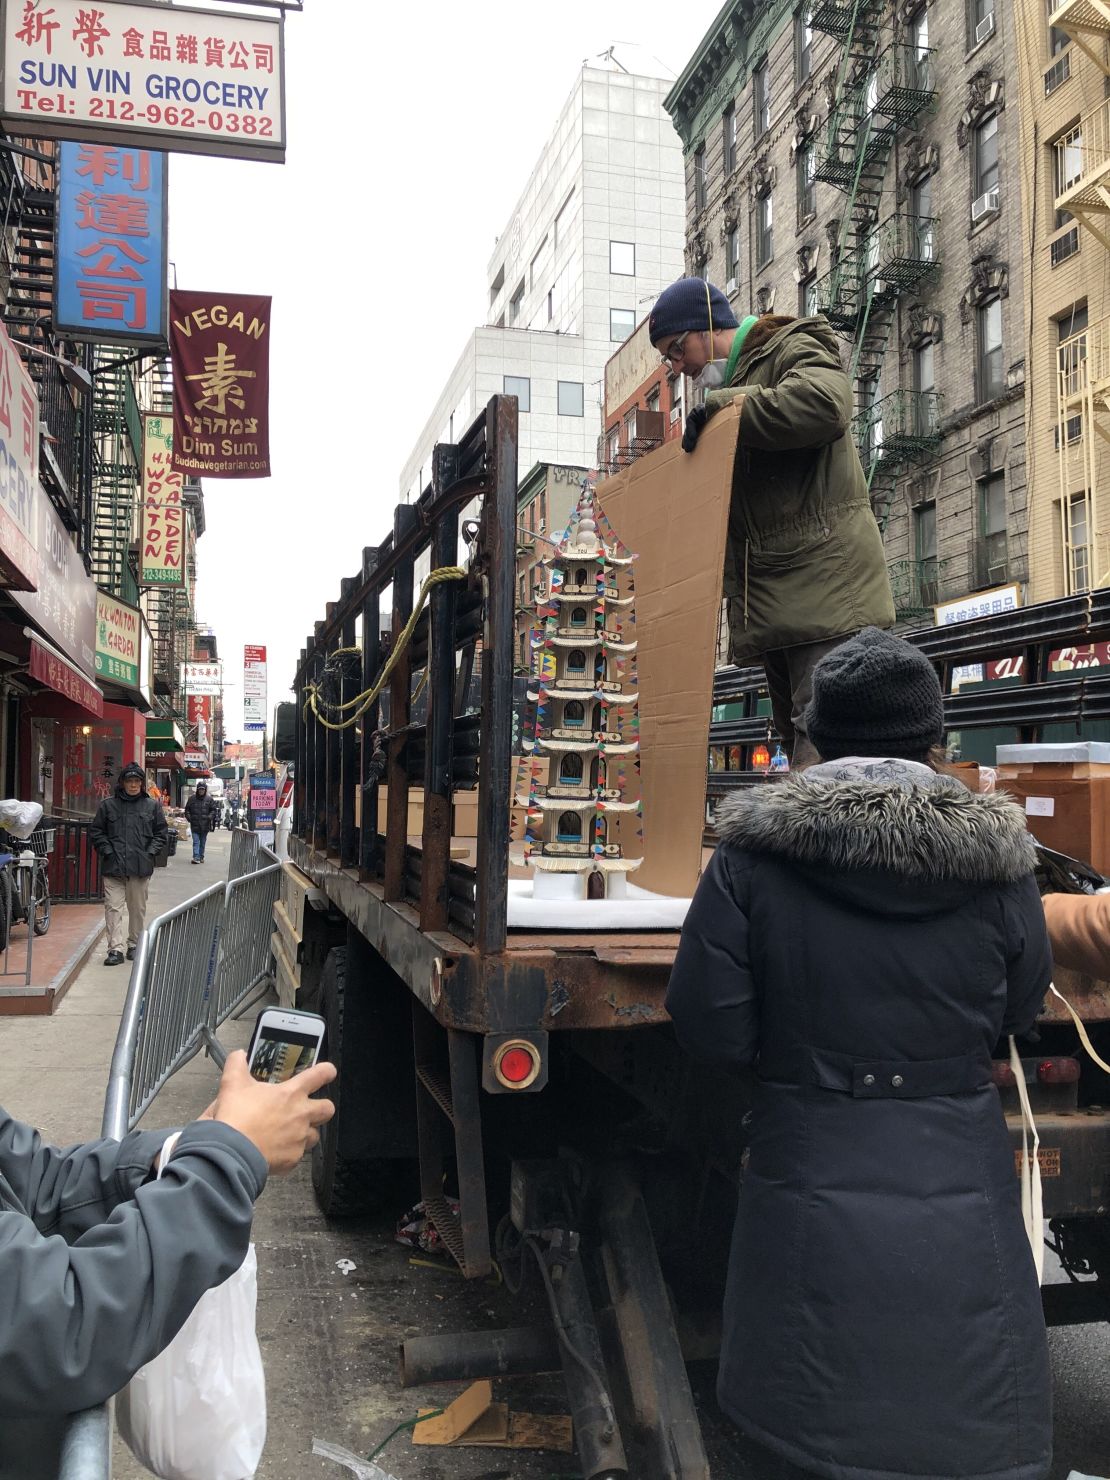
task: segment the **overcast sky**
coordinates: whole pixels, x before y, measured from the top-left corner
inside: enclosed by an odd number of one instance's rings
[[[401,468],[472,328],[484,319],[487,260],[584,62],[619,41],[643,46],[676,74],[682,70],[719,9],[719,0],[565,0],[558,5],[531,0],[417,1],[381,5],[370,0],[305,0],[305,12],[286,19],[288,154],[285,166],[170,155],[171,250],[179,288],[272,293],[271,446],[273,477],[264,481],[205,479],[206,531],[198,549],[198,616],[216,630],[225,667],[227,738],[240,734],[243,643],[269,646],[270,706],[286,695],[301,646],[343,577],[357,573],[363,545],[380,543],[391,526]]]

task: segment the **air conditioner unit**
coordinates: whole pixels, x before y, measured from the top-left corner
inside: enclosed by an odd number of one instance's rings
[[[734,277],[727,279],[725,290],[727,296],[731,296],[737,290],[737,279]]]
[[[999,189],[996,187],[976,198],[971,207],[971,218],[973,222],[978,220],[985,215],[998,209],[999,203]]]
[[[975,32],[975,41],[977,45],[983,42],[994,33],[995,26],[995,15],[993,11],[988,14],[977,24]]]
[[[669,416],[669,421],[672,425],[679,420],[681,413],[681,408],[678,406],[673,406],[670,411]]]

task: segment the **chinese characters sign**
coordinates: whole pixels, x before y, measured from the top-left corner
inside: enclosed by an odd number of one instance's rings
[[[173,436],[170,418],[155,414],[145,414],[143,418],[143,506],[139,584],[143,585],[184,587],[185,583],[185,529],[183,501],[183,475],[171,467]]]
[[[211,662],[192,662],[183,664],[182,682],[187,695],[219,695],[222,691],[222,673],[221,664],[217,661]]]
[[[268,429],[269,359],[271,301],[270,297],[174,291],[170,295],[170,344],[174,384],[174,428],[173,467],[189,474],[234,478],[256,478],[270,476]]]
[[[61,144],[58,175],[57,271],[55,281],[55,327],[69,337],[128,342],[165,342],[167,257],[166,161],[163,153],[89,142]]]
[[[36,587],[38,539],[36,505],[38,501],[39,411],[34,385],[5,327],[0,322],[0,564],[3,568],[4,584],[24,590]]]
[[[264,731],[266,727],[267,683],[266,646],[247,645],[244,649],[244,731]]]
[[[30,620],[78,667],[91,678],[95,671],[96,622],[96,587],[86,572],[72,539],[45,493],[40,492],[36,498],[34,514],[35,528],[34,591],[13,591],[9,594]]]
[[[96,598],[95,670],[98,677],[135,689],[139,688],[141,624],[140,614],[138,610],[98,590]]]
[[[281,19],[242,16],[123,0],[3,0],[3,121],[24,134],[75,139],[94,137],[97,143],[281,161],[285,150],[283,27]]]
[[[1016,610],[1020,607],[1020,589],[1016,584],[975,593],[962,599],[941,604],[935,608],[935,625],[940,626],[953,624]]]

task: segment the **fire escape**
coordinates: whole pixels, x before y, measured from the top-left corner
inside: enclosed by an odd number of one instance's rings
[[[1106,472],[1110,465],[1110,318],[1105,318],[1063,341],[1058,349],[1058,418],[1057,441],[1060,488],[1059,511],[1065,594],[1070,595],[1110,583],[1110,530],[1103,525]],[[1110,101],[1109,97],[1056,142],[1056,211],[1069,213],[1106,251],[1110,251]],[[1104,0],[1065,0],[1052,14],[1049,23],[1063,31],[1106,75],[1110,77],[1110,5]]]
[[[77,536],[78,548],[88,564],[92,531],[92,415],[87,386],[79,377],[89,369],[89,350],[57,342],[52,334],[55,212],[52,163],[39,159],[32,184],[18,164],[19,155],[7,146],[7,139],[0,141],[0,198],[3,204],[3,223],[0,229],[0,287],[3,293],[3,318],[10,337],[34,352],[24,355],[28,372],[36,384],[40,414],[40,478],[65,528]]]
[[[882,368],[900,299],[918,289],[938,268],[936,218],[885,210],[883,183],[898,134],[914,125],[935,100],[931,49],[896,39],[884,43],[883,0],[819,0],[812,12],[811,25],[840,41],[842,49],[825,141],[815,176],[842,191],[846,199],[830,271],[817,283],[817,307],[835,327],[853,340],[849,371],[856,385],[857,410],[854,429],[874,511],[884,530],[899,475],[940,442],[937,393],[900,390],[881,396]]]
[[[663,412],[637,408],[622,426],[612,428],[599,437],[597,447],[598,470],[602,477],[612,476],[642,457],[662,446],[665,438],[665,420]]]
[[[114,364],[121,352],[107,348],[97,348],[94,370],[94,413],[96,430],[93,571],[97,585],[130,603],[138,604],[138,589],[132,555],[136,529],[142,446],[141,417],[129,371]]]

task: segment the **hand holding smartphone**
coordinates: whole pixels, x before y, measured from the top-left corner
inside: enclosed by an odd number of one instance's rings
[[[248,1053],[248,1067],[252,1078],[260,1082],[276,1084],[283,1083],[316,1063],[320,1054],[325,1028],[324,1020],[319,1014],[291,1009],[267,1007],[257,1017]]]

